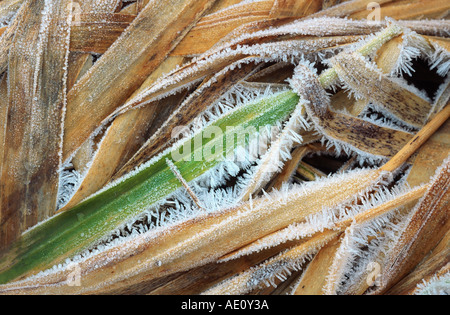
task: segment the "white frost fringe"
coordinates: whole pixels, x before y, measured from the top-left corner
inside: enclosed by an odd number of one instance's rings
[[[450,295],[450,271],[441,276],[434,276],[430,279],[418,285],[414,294],[417,295]]]
[[[368,278],[368,272],[372,264],[377,264],[382,265],[382,259],[386,256],[393,244],[398,239],[407,221],[399,216],[401,207],[391,212],[364,224],[360,225],[353,224],[347,231],[339,248],[329,273],[326,286],[323,291],[328,295],[341,294],[352,294],[352,290],[357,289],[352,287],[352,284],[358,284]],[[368,199],[362,199],[362,206],[355,206],[355,208],[362,207],[358,212],[361,213],[391,201],[410,191],[407,186],[401,185],[389,190],[385,188],[380,190]],[[344,216],[350,218],[357,214],[354,209]],[[377,234],[377,238],[370,241],[368,240]]]

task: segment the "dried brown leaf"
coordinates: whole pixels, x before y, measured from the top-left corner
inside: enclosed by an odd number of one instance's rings
[[[408,124],[417,128],[421,128],[425,122],[431,109],[430,101],[419,95],[419,91],[410,90],[406,84],[402,85],[391,79],[381,72],[375,65],[369,64],[360,54],[356,53],[349,54],[341,53],[332,59],[332,63],[339,77],[343,82],[346,87],[351,89],[359,97],[370,101],[381,107],[397,117],[400,120]]]
[[[219,213],[196,219],[162,231],[143,235],[120,245],[106,250],[78,264],[83,276],[83,286],[76,288],[66,286],[66,280],[70,270],[51,272],[44,276],[5,286],[1,289],[17,293],[24,289],[30,293],[49,292],[56,290],[61,293],[92,293],[104,290],[117,290],[141,282],[183,271],[214,261],[228,253],[269,234],[286,227],[293,223],[303,221],[308,215],[318,212],[323,206],[333,207],[377,183],[380,178],[380,172],[367,170],[324,180],[321,184],[293,189],[286,194],[265,197]],[[113,270],[122,270],[118,274]],[[59,285],[47,286],[51,283]],[[29,292],[27,288],[34,289]]]
[[[19,23],[9,55],[8,88],[8,110],[5,134],[0,192],[1,198],[1,248],[5,248],[28,228],[54,214],[58,191],[62,132],[66,92],[66,61],[68,54],[68,41],[70,33],[69,16],[70,1],[58,0],[48,7],[45,1],[27,2],[23,20]]]
[[[104,54],[109,48],[122,34],[126,28],[130,26],[130,25],[136,17],[135,15],[119,14],[92,13],[90,14],[83,14],[78,17],[79,22],[74,23],[71,36],[70,50],[76,52],[80,52]]]
[[[443,166],[439,169],[435,178],[433,179],[431,188],[428,190],[426,195],[415,208],[407,226],[395,246],[389,254],[383,273],[383,287],[377,290],[378,292],[387,290],[413,270],[416,265],[440,242],[449,229],[449,225],[450,195],[449,191],[450,185],[450,161],[448,157]]]
[[[429,19],[441,19],[448,15],[448,10],[450,10],[450,5],[447,1],[433,0],[415,0],[409,1],[391,1],[381,7],[380,14],[381,19],[385,19],[387,16],[399,20]],[[365,10],[350,15],[350,18],[361,19],[367,18],[373,11],[364,9]]]
[[[450,259],[450,232],[447,232],[447,234],[439,244],[426,258],[418,267],[386,293],[388,295],[403,295],[416,294],[418,290],[418,285],[422,284],[430,280],[434,277],[438,277],[448,273],[450,269],[449,263]]]

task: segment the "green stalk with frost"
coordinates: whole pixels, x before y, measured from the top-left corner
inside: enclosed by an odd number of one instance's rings
[[[131,174],[70,210],[62,213],[26,232],[0,260],[0,284],[4,284],[27,275],[43,270],[77,255],[108,235],[113,231],[136,218],[141,214],[182,187],[182,184],[166,162],[180,152],[180,147],[174,146]],[[214,121],[210,126],[222,132],[220,136],[212,138],[201,137],[201,146],[198,145],[198,133],[186,140],[193,150],[181,153],[181,158],[176,160],[174,164],[183,178],[188,182],[195,180],[221,163],[224,159],[211,157],[213,147],[223,147],[223,157],[227,157],[239,147],[246,147],[255,135],[237,135],[237,141],[233,141],[233,146],[226,139],[235,139],[236,130],[260,130],[267,126],[275,126],[287,119],[299,103],[299,96],[291,91],[268,96],[237,108]],[[203,159],[195,158],[199,156]]]

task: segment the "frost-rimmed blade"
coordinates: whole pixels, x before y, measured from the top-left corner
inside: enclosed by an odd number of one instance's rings
[[[369,237],[365,239],[371,242],[361,242],[362,247],[369,245],[370,250],[368,253],[357,248],[360,264],[354,265],[359,272],[353,269],[345,274],[346,279],[338,286],[340,294],[354,294],[359,295],[365,293],[373,283],[379,285],[381,281],[380,277],[370,277],[378,270],[382,271],[381,267],[386,258],[385,256],[394,245],[405,223],[405,215],[410,214],[418,202],[414,202],[405,206],[394,216],[383,224],[384,229],[382,234],[377,234],[368,230]],[[448,132],[448,122],[446,126],[435,133],[426,144],[419,149],[413,160],[414,162],[413,166],[407,175],[407,184],[412,187],[422,187],[425,189],[424,194],[428,191],[429,182],[450,152],[449,144],[445,136]],[[434,270],[435,266],[427,266],[424,272],[428,274]],[[443,261],[440,258],[434,259],[428,258],[434,262]],[[426,277],[421,277],[418,281]],[[413,274],[410,278],[414,279]],[[363,260],[365,264],[361,263]]]
[[[46,287],[45,282],[60,283],[56,290],[60,292],[94,292],[98,290],[113,290],[133,283],[158,277],[193,268],[215,260],[228,253],[264,236],[296,222],[300,222],[310,215],[321,210],[324,205],[332,207],[377,184],[385,174],[374,170],[359,170],[325,179],[318,183],[311,183],[296,187],[286,192],[276,193],[218,213],[199,218],[159,231],[146,233],[134,239],[102,251],[97,255],[79,262],[85,282],[81,288],[71,288],[66,286],[70,263],[62,269],[21,283],[3,286],[2,290],[17,290],[35,287],[38,290],[52,290],[52,287]],[[121,274],[111,274],[111,268],[121,268]]]
[[[286,61],[292,60],[303,55],[308,55],[341,45],[352,43],[361,38],[350,36],[338,36],[340,37],[308,38],[297,41],[287,41],[280,43],[269,43],[258,45],[243,46],[241,47],[227,46],[222,49],[212,50],[195,59],[190,63],[170,73],[142,92],[116,111],[112,116],[113,117],[136,107],[147,105],[153,101],[181,90],[194,84],[203,81],[207,76],[212,76],[228,66],[239,63],[244,64],[253,60],[257,62]]]
[[[339,69],[333,67],[322,73],[320,77],[316,74],[316,70],[311,67],[300,64],[297,68],[294,77],[290,80],[292,88],[307,101],[306,110],[316,129],[323,135],[325,140],[330,141],[330,145],[335,146],[338,152],[342,150],[355,152],[364,158],[377,160],[392,157],[411,139],[412,135],[402,130],[389,128],[378,124],[342,113],[338,113],[331,110],[330,99],[325,89],[333,85],[339,77]],[[402,28],[396,25],[391,25],[366,42],[353,53],[363,56],[371,55],[383,45],[404,32]],[[342,56],[347,53],[344,52],[337,56]]]
[[[411,271],[439,242],[444,237],[448,230],[449,224],[450,196],[449,192],[450,184],[450,158],[447,158],[441,168],[437,170],[436,176],[432,180],[432,184],[425,196],[414,209],[395,245],[390,251],[387,256],[382,273],[382,287],[376,289],[380,292],[388,289]]]
[[[386,293],[388,295],[410,295],[431,294],[435,295],[445,293],[446,288],[448,292],[448,283],[442,282],[442,281],[449,272],[450,249],[450,232],[447,232],[447,234],[439,244],[427,257],[418,267]]]
[[[43,0],[25,4],[24,20],[20,20],[9,55],[8,86],[8,111],[5,132],[0,193],[1,197],[1,241],[0,248],[4,249],[28,228],[49,217],[54,214],[58,190],[58,175],[61,164],[62,133],[66,100],[66,83],[72,0],[47,1]]]
[[[340,238],[336,238],[327,244],[319,251],[305,268],[300,279],[295,288],[294,295],[306,295],[310,296],[317,295],[323,295],[324,293],[323,289],[326,284],[328,271],[339,248],[340,244]]]
[[[130,26],[84,77],[78,82],[68,95],[67,108],[67,117],[65,126],[63,159],[65,160],[73,154],[83,142],[87,140],[92,133],[98,129],[104,119],[127,100],[132,94],[161,63],[186,33],[210,7],[215,1],[172,0],[164,2],[153,1],[151,5],[147,5]]]
[[[411,201],[411,199],[418,198],[424,193],[425,189],[418,189],[401,196],[396,200],[387,200],[377,207],[367,204],[362,207],[364,210],[357,214],[358,210],[356,209],[340,211],[346,207],[344,202],[339,212],[344,212],[348,211],[348,214],[334,222],[334,218],[333,209],[328,209],[314,215],[311,215],[307,223],[292,226],[284,231],[279,232],[271,235],[265,239],[260,239],[257,243],[262,244],[266,248],[277,246],[282,242],[292,241],[296,239],[300,245],[297,245],[278,256],[231,279],[227,280],[223,283],[212,289],[207,291],[206,294],[244,294],[263,285],[274,285],[273,280],[277,278],[282,279],[293,272],[301,268],[307,260],[311,260],[311,255],[318,253],[321,248],[339,238],[342,233],[356,223],[361,224],[390,212],[398,206]],[[345,220],[345,216],[351,217]],[[314,224],[321,220],[320,224]],[[277,242],[272,241],[279,238]],[[380,197],[382,200],[385,196]]]
[[[213,47],[209,52],[216,52],[228,47],[235,47],[239,45],[243,45],[248,46],[257,43],[264,43],[270,41],[279,41],[299,38],[311,36],[323,37],[334,36],[352,36],[371,35],[384,29],[392,23],[388,21],[380,21],[380,23],[367,23],[367,21],[361,21],[329,17],[323,17],[319,18],[311,18],[295,20],[273,20],[251,23],[237,29],[224,38]],[[432,20],[430,21],[419,21],[422,23],[417,23],[417,21],[398,21],[397,24],[416,32],[420,34],[447,37],[450,35],[450,22],[443,20]]]
[[[104,248],[90,257],[73,262],[69,261],[63,266],[23,281],[2,286],[3,292],[45,292],[50,293],[53,288],[60,293],[103,292],[122,288],[134,283],[192,268],[217,259],[227,253],[237,249],[250,242],[272,233],[295,222],[305,220],[307,216],[319,210],[323,205],[331,207],[351,198],[378,183],[388,174],[402,165],[449,118],[450,110],[444,110],[420,132],[389,162],[378,170],[362,170],[320,181],[321,185],[314,183],[301,186],[289,191],[288,196],[281,194],[265,197],[226,211],[198,218],[169,228],[147,233],[109,248]],[[66,286],[70,282],[71,270],[74,266],[88,281],[82,288]],[[362,218],[371,219],[376,213],[371,212],[363,214]],[[306,207],[302,213],[298,211],[299,204]],[[123,271],[119,275],[113,271],[117,268]],[[215,246],[211,246],[211,239],[216,239]],[[267,220],[263,213],[267,214],[273,220]],[[349,219],[346,224],[352,224],[354,219]],[[329,197],[324,200],[319,199],[325,195]],[[268,201],[273,206],[266,207]],[[348,186],[343,180],[349,180]],[[278,210],[280,215],[273,215]],[[287,207],[292,211],[286,211]],[[310,204],[312,201],[316,206]]]
[[[189,64],[175,71],[135,97],[134,101],[130,101],[110,116],[113,117],[136,107],[146,105],[159,98],[168,95],[202,80],[206,77],[243,58],[253,56],[265,61],[287,61],[294,56],[309,55],[330,48],[358,41],[361,35],[368,35],[385,27],[386,23],[375,26],[369,26],[364,22],[332,18],[321,18],[307,21],[297,21],[287,25],[283,25],[266,30],[267,24],[261,25],[261,30],[256,32],[252,29],[247,35],[244,31],[231,35],[230,39],[218,44],[212,49]],[[436,34],[446,28],[441,25],[432,22],[426,29]],[[314,36],[320,36],[326,38],[314,38]],[[285,41],[279,43],[280,39]],[[299,39],[294,41],[291,39]]]
[[[42,289],[43,293],[46,289],[45,285],[53,281],[58,284],[57,287],[62,283],[62,288],[65,285],[71,285],[71,277],[73,276],[71,267],[75,267],[75,270],[78,276],[78,263],[84,263],[89,260],[90,264],[84,264],[85,269],[80,270],[85,275],[89,275],[93,285],[83,292],[94,292],[96,293],[107,292],[110,288],[113,293],[128,292],[132,292],[143,287],[147,279],[152,283],[162,283],[162,279],[147,278],[147,271],[154,267],[159,268],[163,261],[155,261],[153,265],[148,266],[138,260],[140,270],[134,269],[136,261],[130,261],[130,267],[127,271],[132,270],[128,275],[131,275],[131,282],[125,280],[126,275],[115,283],[120,283],[105,290],[104,287],[99,287],[94,283],[99,283],[105,275],[108,275],[108,271],[102,274],[99,270],[111,267],[110,271],[117,272],[114,262],[110,261],[105,258],[104,262],[111,264],[106,267],[95,264],[99,255],[106,254],[106,250],[110,254],[112,253],[111,248],[117,249],[118,247],[126,248],[125,242],[132,246],[131,242],[137,239],[137,235],[144,234],[148,236],[152,233],[147,233],[148,229],[152,229],[157,225],[158,231],[153,231],[154,235],[158,236],[165,231],[171,231],[172,228],[176,228],[192,223],[192,230],[198,231],[207,225],[202,226],[197,230],[193,225],[198,222],[195,219],[211,218],[214,216],[205,213],[215,212],[211,209],[221,209],[232,204],[235,209],[240,208],[229,201],[225,196],[235,198],[237,192],[242,186],[243,180],[248,179],[250,174],[255,170],[254,165],[250,166],[249,160],[243,164],[223,163],[209,172],[213,175],[209,180],[206,175],[188,183],[188,178],[184,172],[182,165],[175,165],[170,159],[166,159],[165,167],[170,170],[179,187],[183,185],[185,189],[181,188],[167,198],[161,200],[156,206],[146,210],[143,216],[128,222],[126,226],[110,233],[108,237],[91,247],[88,251],[84,252],[73,261],[67,261],[63,265],[58,266],[49,271],[31,279],[31,282],[20,282],[25,285],[29,284],[33,287],[30,292],[35,292]],[[350,30],[353,28],[358,35],[342,36],[328,36],[325,38],[320,34],[318,25],[316,25],[317,34],[310,36],[306,36],[296,30],[287,30],[284,35],[280,33],[276,35],[280,30],[280,26],[284,26],[292,22],[292,19],[266,20],[246,26],[239,30],[252,30],[253,27],[254,34],[232,37],[232,35],[203,56],[194,60],[192,69],[189,65],[171,73],[185,75],[185,78],[170,75],[157,84],[149,88],[145,87],[147,91],[141,95],[144,99],[137,98],[115,111],[100,123],[97,129],[85,143],[80,150],[87,149],[93,151],[89,154],[91,159],[97,144],[90,147],[90,143],[97,142],[100,147],[103,143],[99,142],[103,137],[103,131],[99,134],[95,133],[102,129],[107,130],[106,137],[110,136],[114,133],[109,133],[111,130],[110,124],[120,120],[128,120],[134,109],[153,111],[160,111],[155,105],[171,101],[166,96],[183,91],[191,92],[193,87],[195,87],[201,82],[206,83],[214,81],[215,73],[233,64],[237,64],[242,60],[250,56],[253,62],[268,65],[273,61],[279,62],[296,64],[304,58],[308,60],[319,61],[323,61],[324,57],[327,57],[341,51],[344,45],[358,41],[363,38],[360,34],[371,34],[377,29],[383,28],[386,22],[382,22],[375,26],[369,24],[362,26],[357,31],[357,23],[353,24]],[[440,45],[445,41],[441,39],[436,39],[426,38],[432,48],[427,47],[428,58],[429,64],[443,76],[448,73],[448,56],[441,50],[435,48]],[[262,2],[266,4],[274,3],[273,9],[270,13],[272,16],[293,14],[294,11],[288,12],[283,12],[284,8],[290,5],[305,4],[293,0],[283,1],[244,1],[243,5],[249,4],[249,6],[258,5]],[[448,22],[443,21],[441,25],[439,25],[433,29],[433,24],[438,21],[423,22],[419,25],[412,22],[408,21],[401,25],[411,24],[425,33],[432,35],[441,34],[448,35]],[[318,98],[321,102],[323,99],[326,106],[316,106],[320,104],[317,100],[315,106],[309,106],[309,113],[305,113],[308,120],[315,115],[322,118],[326,116],[328,112],[332,112],[329,106],[329,100],[319,93]],[[444,84],[435,96],[434,112],[430,114],[429,120],[433,119],[435,115],[439,117],[441,110],[446,106],[446,85]],[[402,150],[399,159],[397,155],[393,160],[380,170],[375,172],[392,171],[397,168],[401,164],[407,160],[403,153],[410,154],[411,150],[406,151]],[[339,7],[345,9],[338,14],[346,13],[353,13],[364,8],[364,6],[357,7],[356,5],[366,4],[368,1],[347,1],[344,5]],[[149,0],[140,0],[128,6],[123,12],[125,14],[131,14],[135,15],[142,11],[144,6],[149,3]],[[350,114],[343,112],[348,117],[355,118],[362,113],[363,106],[368,106],[362,102],[366,100],[360,100],[353,104],[346,104],[354,109]],[[345,147],[347,140],[342,140],[346,153],[353,155],[348,163],[345,163],[343,170],[348,169],[345,167],[355,167],[352,161],[356,160],[360,151],[354,150],[354,147]],[[373,124],[380,127],[387,127],[387,129],[393,129],[391,125],[386,126],[381,120],[373,121],[377,118],[368,118],[371,110],[374,109],[369,107],[367,113],[363,113],[367,116],[359,121],[368,121]],[[393,66],[399,70],[395,73],[391,73],[391,75],[400,75],[409,71],[413,71],[412,62],[406,62],[404,67]],[[287,160],[290,158],[289,151],[297,144],[293,143],[288,145],[280,145],[281,151]],[[83,162],[81,151],[79,156],[77,156],[71,161],[80,166],[81,164],[83,168],[89,167],[89,163]],[[230,4],[237,4],[235,0],[218,0],[215,4],[220,7],[224,8]],[[269,256],[260,255],[261,259],[267,259],[279,253],[275,248],[270,248],[265,254],[273,253]],[[309,101],[315,98],[309,97],[303,89],[299,94],[302,97],[301,104]],[[259,205],[260,197],[256,200],[251,198],[247,204],[251,208]],[[234,175],[238,176],[237,183],[233,188],[229,187],[225,189],[219,187],[226,184],[234,184]],[[288,162],[287,169],[297,164],[299,154],[295,158]],[[118,4],[118,2],[109,0],[90,2],[86,0],[86,4],[93,3],[113,3]],[[259,180],[255,192],[259,190],[267,181],[267,177],[265,180]],[[365,156],[358,161],[367,163],[371,165],[373,161]],[[332,150],[328,147],[328,154],[338,154],[340,148],[338,145],[336,150]],[[217,117],[214,112],[207,111],[203,114],[212,115],[205,118],[209,119]],[[422,143],[421,135],[417,135],[411,145],[415,145],[415,141]],[[188,257],[188,261],[198,261],[195,253]],[[202,67],[201,63],[207,60],[214,66]],[[296,256],[291,264],[296,269],[299,265],[294,261],[300,256]],[[356,285],[363,289],[364,285],[358,286],[359,276],[351,278],[356,281]],[[261,253],[251,257],[252,260],[255,259],[253,264],[262,262],[255,257]],[[312,27],[311,32],[314,32],[314,24],[317,20],[309,21]],[[199,124],[198,128],[202,128],[207,125],[204,121]],[[174,279],[177,275],[169,273],[168,279]],[[277,249],[279,251],[286,248],[287,242]],[[71,80],[75,79],[76,70],[71,73]],[[69,164],[64,164],[65,170],[71,171]],[[302,27],[306,27],[304,30],[308,33],[307,29],[309,23],[304,23]],[[120,7],[130,4],[126,0],[124,5],[120,0]],[[131,251],[123,254],[133,256],[136,251],[131,254]],[[242,86],[249,88],[251,84],[244,83]],[[79,60],[81,65],[85,56],[81,56]],[[304,135],[301,132],[297,134],[297,140],[301,140],[298,136]],[[139,167],[139,162],[137,159],[134,168]],[[103,160],[99,153],[97,162]],[[280,277],[281,281],[285,279],[283,272]],[[396,124],[395,117],[393,116],[385,120],[393,119]],[[344,159],[343,154],[335,158]],[[37,279],[42,283],[31,283]],[[69,292],[71,288],[64,288],[65,292]],[[357,134],[353,131],[348,133],[347,138],[353,133]],[[339,11],[333,8],[327,12]],[[39,284],[43,284],[45,287],[37,288]],[[258,89],[257,84],[253,84],[253,88]],[[421,3],[424,1],[418,0],[414,3]],[[343,20],[342,24],[351,23]],[[338,78],[336,69],[333,69],[334,72]],[[82,292],[76,289],[71,292]],[[355,124],[356,119],[349,122]],[[302,57],[303,52],[306,52],[306,56]],[[400,58],[396,59],[401,61],[402,56],[400,53]],[[290,68],[285,74],[291,73]],[[279,85],[283,89],[287,88],[285,86]],[[233,180],[233,183],[228,183],[228,180]],[[172,202],[175,208],[170,208]],[[239,268],[236,268],[234,273],[238,272]],[[283,124],[277,123],[278,128]],[[139,244],[134,243],[137,247],[143,244]],[[328,19],[332,23],[329,25],[333,26],[333,21]],[[314,90],[318,91],[318,84]],[[76,165],[74,175],[78,169]],[[184,258],[180,258],[180,266],[183,259]],[[152,264],[152,260],[147,260],[150,264]],[[175,266],[174,270],[178,270],[174,264],[170,266]],[[276,155],[277,150],[273,150],[274,154]],[[398,49],[402,52],[404,47]],[[259,179],[263,178],[257,173]],[[188,219],[195,218],[190,221],[185,221]],[[382,232],[390,231],[388,228]],[[94,275],[91,271],[99,273]],[[444,108],[444,113],[449,113]],[[386,114],[386,112],[381,111],[381,114]],[[190,195],[193,200],[188,200]],[[322,2],[318,1],[313,3],[315,4]],[[367,21],[361,21],[361,25]],[[249,264],[250,260],[243,264]],[[200,265],[204,263],[206,261],[201,261]],[[203,271],[207,274],[207,268]],[[390,78],[387,70],[386,75]],[[417,128],[422,127],[419,123]],[[273,28],[269,30],[270,26],[274,26]],[[204,284],[207,280],[205,279],[202,283]],[[267,290],[259,292],[270,292]],[[94,11],[89,14],[96,14]],[[161,166],[163,165],[162,158],[161,160]],[[180,238],[186,237],[183,234]],[[403,44],[408,41],[403,40]],[[377,58],[373,54],[371,57]],[[262,165],[267,164],[262,161]],[[282,183],[278,182],[282,188]],[[187,189],[190,193],[185,193]],[[126,266],[125,262],[121,266]],[[311,121],[307,122],[314,125]],[[415,164],[416,167],[421,163]],[[207,192],[208,188],[212,190]],[[401,128],[405,127],[400,124]],[[143,108],[139,108],[142,104]],[[375,111],[379,111],[378,107]],[[134,114],[138,114],[137,110]],[[349,187],[341,187],[343,189]],[[116,280],[112,280],[112,284]],[[217,7],[213,6],[214,10]],[[151,91],[149,94],[144,94]],[[132,131],[129,135],[132,136]],[[326,5],[324,2],[324,9]],[[384,8],[385,4],[381,6]],[[263,31],[270,31],[265,33]],[[240,34],[238,32],[233,34]],[[384,157],[379,156],[380,159]]]
[[[321,234],[316,237],[306,241],[302,244],[290,249],[258,266],[251,268],[247,271],[227,280],[204,292],[203,295],[238,295],[247,294],[256,289],[260,289],[266,286],[276,286],[276,279],[284,281],[295,271],[302,270],[302,266],[313,257],[322,247],[331,242],[339,236],[341,232],[335,231],[329,231]]]
[[[357,53],[342,53],[331,59],[331,63],[334,67],[344,87],[350,90],[357,99],[366,99],[379,106],[396,116],[399,120],[415,128],[420,129],[424,124],[431,109],[430,100],[418,91],[413,89],[406,84],[389,78],[384,74],[373,64],[367,62],[364,57]]]
[[[387,17],[394,18],[398,20],[409,20],[422,19],[425,21],[428,19],[443,19],[448,13],[450,6],[447,2],[436,0],[421,0],[417,1],[391,1],[381,7],[380,18],[383,19]],[[368,17],[373,11],[369,9],[349,15],[349,18],[356,19],[363,19]]]
[[[0,262],[1,267],[0,282],[4,283],[35,271],[40,271],[73,256],[80,253],[112,232],[135,218],[165,198],[174,193],[182,186],[167,164],[166,159],[173,159],[176,166],[185,180],[189,182],[200,177],[232,155],[241,147],[245,148],[259,134],[246,135],[246,128],[262,129],[268,126],[275,126],[287,119],[298,103],[298,95],[289,91],[251,102],[232,111],[212,122],[211,127],[221,130],[222,135],[216,135],[214,139],[202,138],[203,129],[178,143],[125,177],[107,187],[79,205],[50,219],[25,233]],[[223,152],[210,153],[205,147],[222,144]],[[225,144],[231,136],[238,135],[238,142]],[[197,138],[201,141],[199,147]]]
[[[80,52],[104,54],[120,36],[130,25],[137,16],[132,15],[116,13],[115,14],[95,13],[89,14],[80,14],[77,18],[79,21],[74,25],[71,39],[70,50],[73,52]]]
[[[356,220],[363,222],[369,221],[371,216],[379,216],[389,212],[411,201],[420,198],[424,193],[424,188],[408,192],[398,193],[393,194],[382,187],[384,185],[374,186],[374,191],[365,196],[362,194],[358,195],[347,204],[343,203],[334,208],[324,208],[319,213],[309,216],[305,223],[292,225],[286,228],[261,239],[233,253],[229,254],[220,260],[225,261],[234,259],[270,248],[278,246],[281,244],[310,238],[326,230],[339,230],[342,232],[347,228]]]
[[[301,18],[317,12],[321,9],[321,0],[315,0],[307,2],[303,1],[290,0],[286,1],[273,0],[271,1],[263,1],[243,2],[239,4],[214,13],[204,17],[199,22],[191,31],[189,35],[181,41],[173,53],[175,55],[198,55],[203,53],[214,46],[219,40],[227,35],[235,29],[247,23],[275,18],[279,18],[294,17]]]

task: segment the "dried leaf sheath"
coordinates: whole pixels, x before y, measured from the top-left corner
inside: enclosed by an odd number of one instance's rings
[[[358,98],[363,98],[372,102],[378,106],[382,107],[397,117],[401,117],[404,122],[416,128],[421,128],[425,122],[431,107],[430,101],[421,96],[419,90],[413,91],[403,82],[403,86],[391,79],[385,76],[376,66],[369,63],[359,54],[340,54],[333,59],[332,63],[341,79],[346,87],[351,87]]]
[[[8,119],[6,124],[0,192],[1,198],[1,241],[0,248],[4,248],[17,238],[23,231],[54,214],[58,189],[58,175],[61,163],[62,131],[65,107],[66,87],[66,75],[70,27],[69,23],[71,16],[70,7],[72,2],[68,0],[46,1],[32,1],[27,8],[26,18],[17,29],[14,42],[9,55],[8,88]]]
[[[295,75],[291,81],[292,87],[309,102],[306,107],[308,115],[312,120],[315,126],[325,138],[337,147],[343,147],[344,150],[355,151],[362,156],[371,156],[380,159],[387,157],[393,157],[413,136],[408,133],[380,126],[364,120],[348,115],[331,111],[330,106],[330,99],[327,95],[317,75],[310,69],[301,64],[297,70],[297,75]]]

